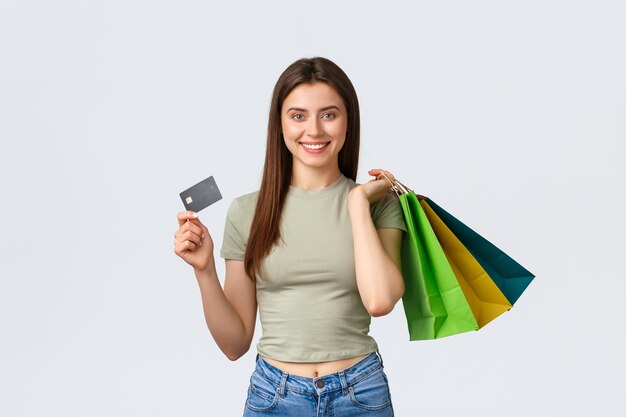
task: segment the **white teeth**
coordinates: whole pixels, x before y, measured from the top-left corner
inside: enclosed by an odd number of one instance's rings
[[[303,144],[305,143],[301,144],[306,148],[308,149],[315,150],[320,149],[326,146],[327,144],[328,143],[322,144],[313,145]]]

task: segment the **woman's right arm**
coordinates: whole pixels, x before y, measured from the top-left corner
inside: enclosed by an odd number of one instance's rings
[[[230,360],[236,360],[245,354],[249,349],[253,337],[256,319],[257,304],[255,284],[248,278],[243,266],[243,261],[226,259],[226,275],[223,292],[213,263],[210,269],[204,271],[194,270],[200,288],[205,319],[208,327],[214,339],[220,348]]]
[[[220,284],[215,267],[213,252],[213,243],[208,230],[197,218],[193,217],[194,212],[186,211],[178,213],[179,229],[175,234],[175,253],[193,266],[200,290],[206,323],[212,336],[223,353],[231,360],[236,360],[248,351],[253,337],[256,320],[257,303],[255,283],[248,278],[243,266],[243,261],[226,259],[226,274],[223,291]]]

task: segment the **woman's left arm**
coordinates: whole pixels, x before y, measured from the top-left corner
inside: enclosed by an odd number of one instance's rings
[[[357,284],[364,305],[371,316],[377,317],[390,313],[404,292],[404,281],[401,273],[400,252],[402,233],[401,229],[386,228],[376,229],[370,214],[370,204],[384,197],[388,189],[388,183],[384,180],[373,180],[367,183],[357,186],[349,193],[349,211],[351,219],[353,238]]]

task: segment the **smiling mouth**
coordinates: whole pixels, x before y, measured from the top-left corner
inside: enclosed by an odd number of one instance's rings
[[[309,150],[319,150],[324,148],[331,142],[317,143],[312,143],[306,144],[301,142],[300,144],[305,148]]]

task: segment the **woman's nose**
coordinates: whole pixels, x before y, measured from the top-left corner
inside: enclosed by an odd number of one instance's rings
[[[307,126],[306,133],[309,136],[313,137],[317,137],[321,135],[323,131],[321,125],[320,126],[321,121],[319,119],[315,118],[311,118]]]

